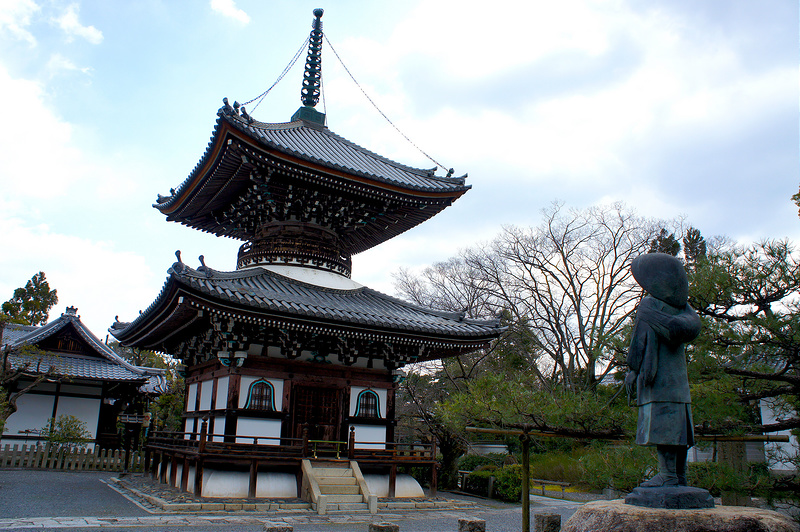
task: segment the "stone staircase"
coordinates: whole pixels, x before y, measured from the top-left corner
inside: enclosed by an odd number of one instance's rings
[[[303,460],[303,498],[312,503],[312,509],[316,510],[318,514],[364,512],[377,513],[377,497],[369,492],[359,468],[356,462],[312,462],[308,460]]]

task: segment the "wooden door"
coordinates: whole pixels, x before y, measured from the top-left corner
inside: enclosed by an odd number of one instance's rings
[[[336,441],[339,433],[340,422],[339,389],[313,386],[293,385],[292,390],[293,399],[292,401],[293,437],[301,439],[304,427],[308,427],[308,436],[310,440]]]

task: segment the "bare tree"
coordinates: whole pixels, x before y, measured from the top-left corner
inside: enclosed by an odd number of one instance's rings
[[[662,224],[640,217],[620,204],[578,210],[565,208],[560,204],[554,204],[544,211],[544,221],[535,228],[505,227],[497,238],[486,247],[469,249],[463,253],[464,261],[477,276],[475,283],[488,292],[486,305],[509,311],[515,321],[527,323],[535,338],[535,347],[541,355],[532,369],[545,386],[559,385],[569,389],[589,389],[616,367],[619,354],[625,349],[620,343],[623,331],[642,293],[632,278],[629,266],[633,258],[648,251],[651,241],[659,234]]]

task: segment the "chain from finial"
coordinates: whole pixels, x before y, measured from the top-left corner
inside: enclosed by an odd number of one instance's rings
[[[319,101],[321,89],[321,55],[323,36],[321,18],[323,14],[323,9],[318,8],[313,11],[315,18],[312,24],[312,29],[309,42],[309,49],[305,65],[304,77],[301,92],[301,100],[304,106],[314,107]]]

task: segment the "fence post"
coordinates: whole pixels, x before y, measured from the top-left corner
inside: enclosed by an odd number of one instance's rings
[[[521,489],[522,505],[522,528],[523,532],[530,532],[530,477],[530,458],[529,454],[530,450],[530,436],[525,430],[520,437],[522,445],[522,485]]]

